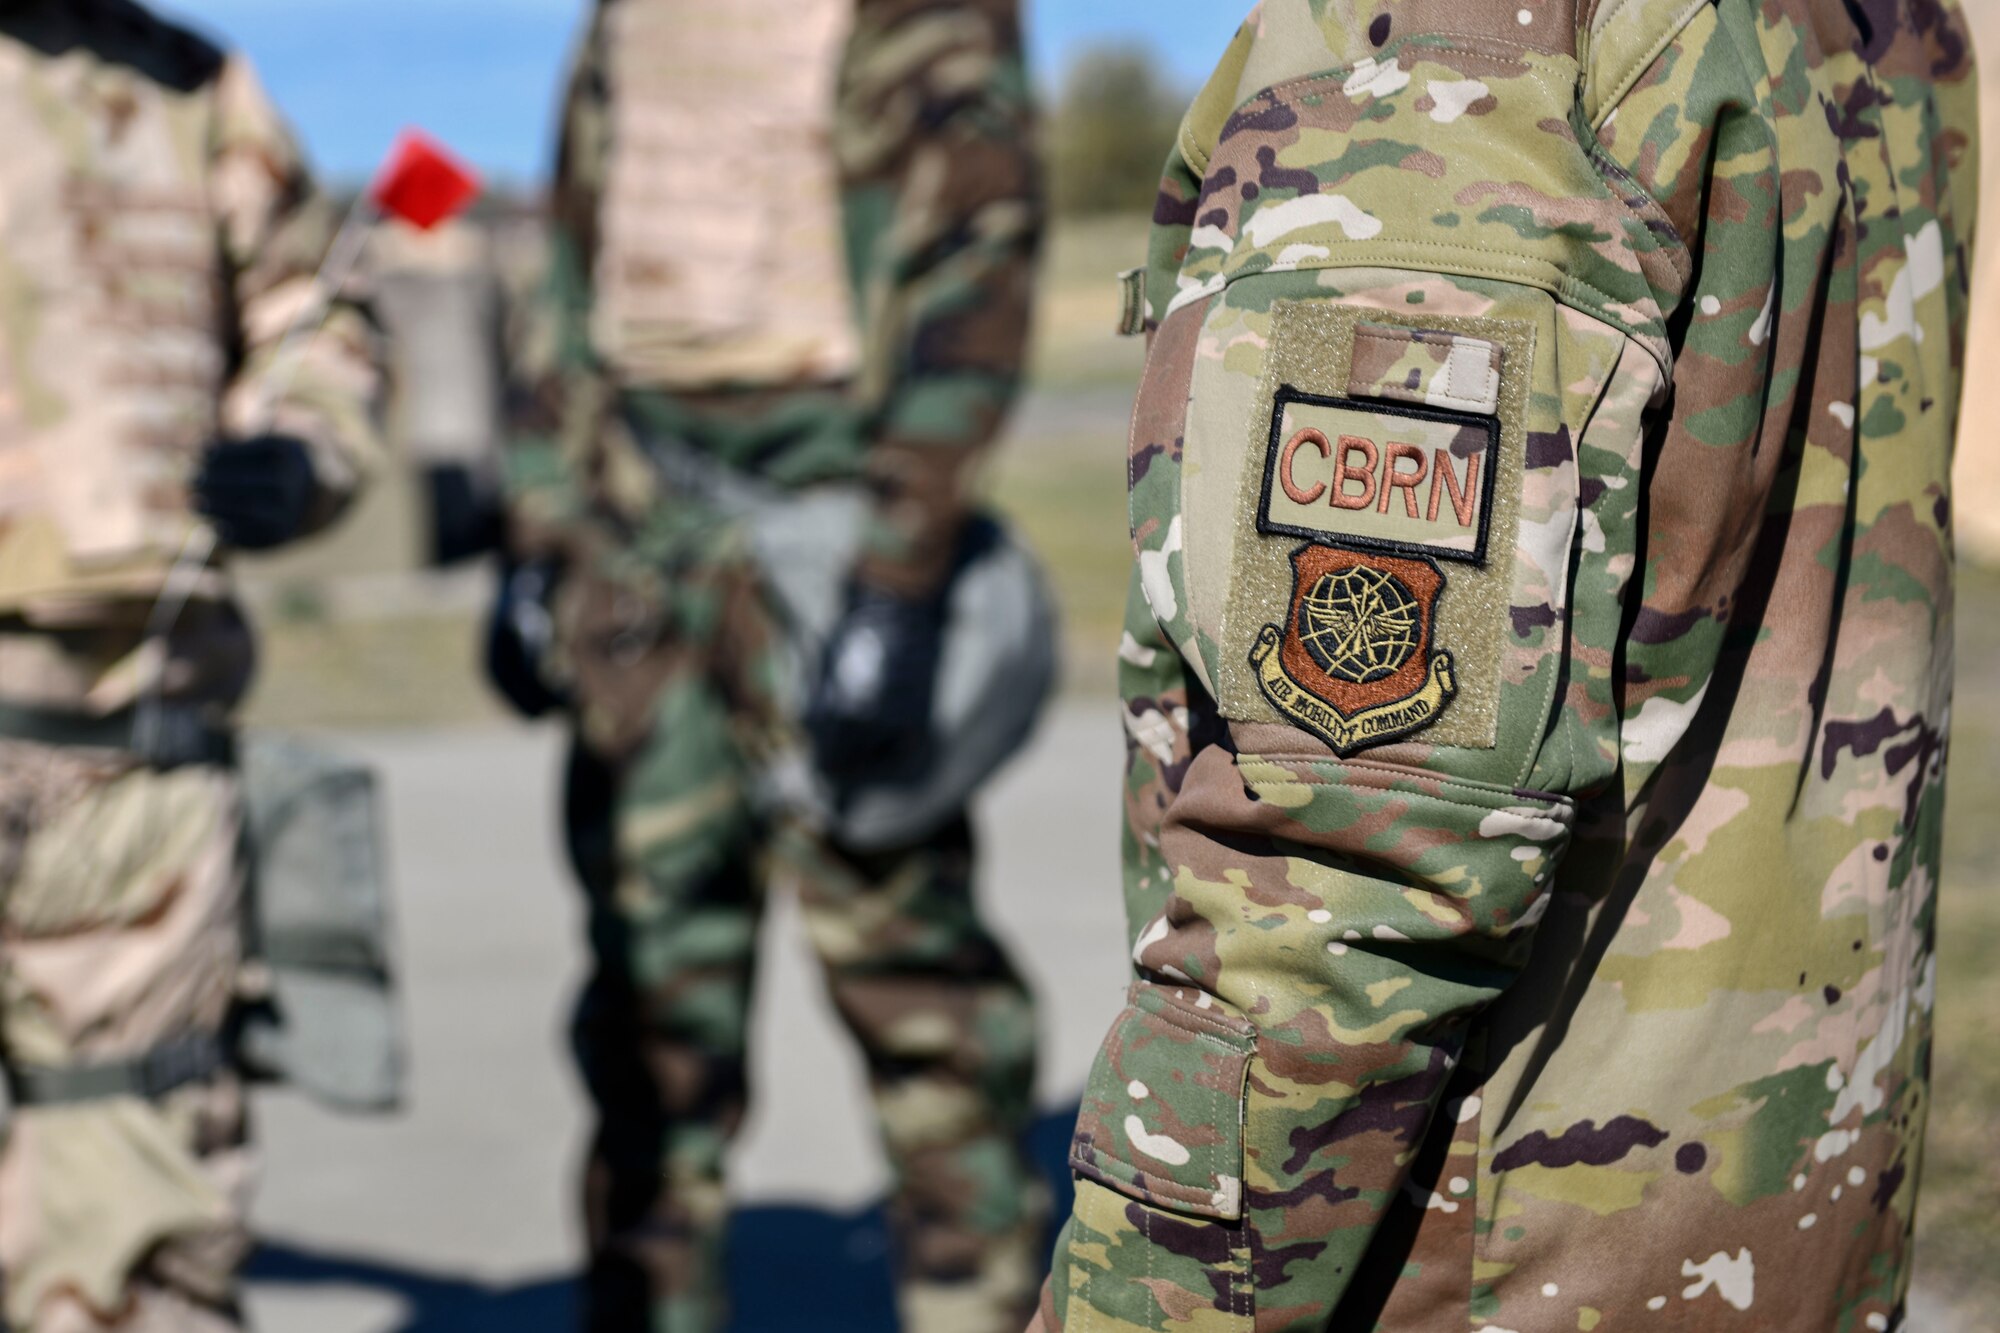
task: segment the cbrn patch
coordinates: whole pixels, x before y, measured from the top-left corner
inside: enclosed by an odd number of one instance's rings
[[[1447,580],[1437,564],[1428,558],[1389,556],[1351,548],[1309,544],[1292,553],[1293,593],[1285,624],[1265,626],[1252,646],[1249,661],[1264,695],[1281,714],[1326,742],[1342,757],[1418,732],[1436,722],[1459,690],[1451,652],[1434,649],[1436,606]]]
[[[1317,396],[1286,385],[1276,393],[1258,519],[1258,531],[1405,555],[1422,555],[1484,567],[1487,557],[1500,457],[1500,423],[1495,416],[1394,403]]]

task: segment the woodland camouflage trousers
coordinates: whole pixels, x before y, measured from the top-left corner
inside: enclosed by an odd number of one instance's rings
[[[760,916],[772,889],[796,891],[837,1012],[862,1048],[893,1180],[890,1211],[899,1260],[899,1301],[908,1333],[1017,1333],[1030,1316],[1042,1268],[1047,1193],[1022,1147],[1032,1108],[1035,1055],[1033,1003],[1004,950],[983,924],[973,897],[973,839],[963,819],[923,846],[889,855],[853,855],[786,820],[764,816],[753,799],[743,736],[771,725],[758,655],[771,643],[768,622],[744,628],[741,615],[763,600],[741,565],[734,570],[683,569],[647,674],[652,722],[647,738],[611,759],[584,738],[573,751],[565,804],[572,859],[588,898],[594,969],[575,1016],[575,1049],[599,1118],[584,1182],[590,1257],[584,1325],[594,1333],[709,1333],[724,1326],[725,1155],[745,1116],[747,1034]]]

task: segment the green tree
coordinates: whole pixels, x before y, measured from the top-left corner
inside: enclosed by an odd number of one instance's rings
[[[1186,99],[1162,76],[1163,64],[1151,50],[1128,44],[1087,48],[1071,62],[1056,105],[1050,138],[1052,202],[1059,213],[1072,216],[1149,210],[1155,198],[1163,165],[1174,141]]]

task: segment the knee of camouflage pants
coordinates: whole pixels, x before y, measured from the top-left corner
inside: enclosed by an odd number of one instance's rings
[[[211,767],[155,773],[112,755],[0,742],[0,897],[7,926],[0,947],[0,1047],[11,1065],[58,1070],[128,1061],[189,1036],[219,1033],[234,1001],[242,953],[238,791],[235,776]],[[223,1330],[235,1327],[235,1276],[250,1246],[244,1222],[250,1176],[242,1090],[233,1076],[225,1074],[152,1103],[133,1097],[16,1109],[0,1154],[0,1261],[9,1323],[26,1333],[96,1330]]]
[[[1022,1144],[1032,1116],[1036,1042],[1034,1004],[1006,954],[979,916],[973,890],[973,850],[969,827],[962,821],[925,846],[900,853],[859,857],[793,830],[781,841],[781,871],[798,879],[810,933],[839,1013],[864,1049],[882,1135],[895,1177],[891,1213],[899,1249],[899,1301],[906,1333],[1017,1333],[1028,1317],[1041,1275],[1049,1195]]]

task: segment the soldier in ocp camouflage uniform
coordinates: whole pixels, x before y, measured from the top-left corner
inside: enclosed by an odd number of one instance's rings
[[[745,1114],[745,1046],[757,927],[770,886],[796,887],[836,1008],[863,1048],[894,1181],[891,1206],[906,1327],[962,1333],[1019,1328],[1040,1282],[1044,1195],[1019,1142],[1032,1112],[1033,1009],[1017,972],[975,910],[972,837],[963,817],[918,848],[869,855],[844,848],[757,798],[764,779],[800,742],[799,705],[780,688],[785,645],[770,577],[721,491],[791,497],[866,479],[870,519],[836,639],[878,646],[875,681],[813,710],[822,762],[863,764],[927,722],[945,587],[957,555],[972,473],[1018,385],[1041,210],[1014,0],[607,1],[597,8],[568,97],[555,209],[563,368],[547,401],[560,448],[515,451],[512,557],[555,570],[556,676],[577,722],[567,807],[573,857],[588,895],[595,970],[576,1017],[575,1045],[599,1118],[585,1186],[590,1252],[585,1321],[591,1329],[711,1330],[723,1325],[724,1155]],[[509,691],[532,707],[543,675],[515,658]]]
[[[273,372],[273,355],[292,318],[310,303],[330,221],[290,140],[246,64],[120,0],[11,0],[0,4],[0,578],[0,1052],[13,1107],[0,1141],[0,1276],[8,1325],[25,1333],[176,1333],[233,1328],[251,1174],[241,1082],[229,1066],[227,1032],[244,970],[239,790],[230,762],[227,714],[247,686],[253,648],[223,564],[209,567],[165,642],[147,641],[148,622],[199,509],[229,547],[269,547],[329,523],[354,492],[377,445],[371,418],[377,365],[366,319],[344,305],[294,370]]]
[[[1925,1113],[1952,626],[1951,446],[1959,403],[1975,200],[1974,79],[1963,18],[1948,0],[1357,0],[1266,0],[1184,121],[1138,300],[1153,346],[1130,441],[1135,580],[1123,665],[1130,750],[1126,887],[1137,983],[1091,1078],[1071,1153],[1080,1189],[1036,1327],[1051,1330],[1668,1330],[1863,1333],[1902,1325]]]

